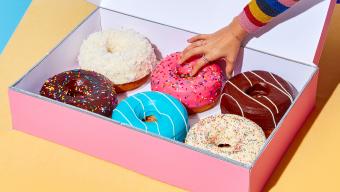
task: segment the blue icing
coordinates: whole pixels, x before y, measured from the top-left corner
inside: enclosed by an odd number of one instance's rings
[[[133,95],[121,101],[118,106],[114,110],[112,115],[112,119],[121,123],[127,125],[140,129],[146,132],[150,132],[161,136],[180,141],[184,141],[184,140],[189,129],[188,116],[187,112],[185,108],[181,103],[181,102],[172,96],[159,92],[150,91],[148,92],[144,92]],[[149,116],[153,116],[158,120],[154,122],[147,122],[143,121]]]

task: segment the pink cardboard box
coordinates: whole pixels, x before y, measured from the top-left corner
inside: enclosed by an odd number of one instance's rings
[[[297,88],[299,95],[267,141],[254,163],[250,166],[203,151],[199,150],[178,142],[143,132],[133,128],[122,125],[108,118],[65,104],[40,96],[39,91],[45,80],[54,75],[69,69],[77,68],[77,58],[82,41],[91,33],[110,28],[132,28],[146,36],[155,46],[162,57],[176,51],[182,50],[186,45],[186,39],[195,34],[184,29],[187,24],[185,22],[175,25],[163,15],[159,15],[159,19],[151,15],[142,16],[150,11],[137,9],[136,14],[131,13],[125,4],[133,1],[138,4],[137,0],[117,1],[94,1],[100,6],[77,27],[56,47],[9,89],[9,95],[14,129],[49,140],[124,167],[155,179],[192,191],[260,191],[269,177],[297,132],[314,106],[317,83],[318,68],[313,62],[317,62],[321,52],[329,19],[336,1],[325,1],[315,5],[321,9],[326,3],[328,12],[319,14],[324,16],[319,35],[314,48],[309,52],[314,55],[311,61],[308,56],[298,61],[284,58],[289,52],[282,52],[284,57],[275,56],[260,49],[260,51],[247,47],[242,52],[236,73],[252,70],[266,70],[279,75],[289,81]],[[200,119],[220,112],[219,105],[210,110],[190,117],[191,125]],[[120,95],[120,99],[133,94],[150,89],[150,84],[148,83],[136,90]],[[243,3],[227,2],[240,9],[247,1],[240,1]],[[248,43],[257,49],[257,43]],[[119,12],[113,10],[124,10]],[[170,3],[166,1],[162,3]]]

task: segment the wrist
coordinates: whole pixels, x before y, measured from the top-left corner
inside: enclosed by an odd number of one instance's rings
[[[238,19],[236,18],[235,17],[229,26],[231,31],[231,32],[235,37],[237,39],[241,42],[245,41],[244,40],[249,34],[241,25]]]

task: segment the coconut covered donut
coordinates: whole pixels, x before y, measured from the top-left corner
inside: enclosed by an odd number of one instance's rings
[[[150,42],[141,34],[132,30],[126,29],[120,29],[118,30],[110,30],[93,33],[85,40],[81,46],[79,55],[78,57],[80,68],[95,71],[109,78],[116,86],[116,90],[119,92],[130,90],[136,88],[145,82],[152,69],[157,63],[155,52]]]
[[[186,144],[223,156],[248,165],[251,165],[256,158],[258,154],[265,142],[266,138],[262,129],[255,123],[243,117],[229,114],[225,115],[210,116],[201,120],[192,127],[189,131],[185,141]]]

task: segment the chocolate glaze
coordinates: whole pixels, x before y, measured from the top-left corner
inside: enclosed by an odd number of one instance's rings
[[[293,101],[298,91],[288,82],[277,75],[264,71],[251,71],[240,74],[239,74],[229,80],[224,87],[220,105],[223,114],[234,114],[246,117],[259,125],[264,131],[267,138],[279,122]]]
[[[113,87],[113,83],[109,79],[102,75],[98,73],[79,69],[74,69],[76,70],[67,71],[56,75],[47,80],[42,87],[40,91],[41,95],[55,100],[69,104],[86,110],[97,113],[104,116],[111,117],[113,109],[116,107],[118,102],[116,93]]]

